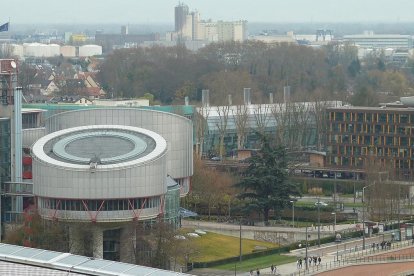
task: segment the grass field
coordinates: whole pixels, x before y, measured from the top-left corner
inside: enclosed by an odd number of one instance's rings
[[[240,240],[236,237],[227,236],[214,233],[210,232],[206,232],[208,233],[197,238],[191,238],[200,254],[194,257],[193,261],[198,262],[204,262],[227,258],[230,257],[239,256]],[[245,254],[250,253],[254,250],[257,245],[263,248],[276,248],[279,246],[274,243],[258,241],[246,239],[242,239],[242,253]]]

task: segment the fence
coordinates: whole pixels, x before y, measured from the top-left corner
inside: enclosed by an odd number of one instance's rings
[[[362,264],[393,262],[410,261],[414,260],[414,254],[395,254],[387,256],[380,256],[387,252],[392,254],[392,250],[405,248],[413,246],[413,239],[404,241],[393,243],[389,247],[382,249],[375,246],[368,249],[362,250],[362,246],[357,246],[354,248],[350,248],[350,250],[346,252],[341,252],[341,256],[337,250],[336,260],[328,262],[323,263],[319,265],[313,265],[308,266],[308,270],[304,269],[301,269],[296,272],[288,275],[295,276],[306,275],[310,275],[321,272],[348,266]],[[372,255],[374,254],[381,254],[379,255]]]

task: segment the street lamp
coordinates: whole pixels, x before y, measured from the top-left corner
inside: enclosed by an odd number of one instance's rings
[[[294,209],[295,205],[294,207],[294,201],[292,200],[289,202],[292,203],[292,227],[294,228],[295,227],[294,224]]]
[[[306,228],[305,233],[306,237],[305,241],[306,239],[305,252],[305,267],[307,272],[308,270],[308,226],[306,226]]]
[[[365,202],[364,197],[365,193],[365,189],[371,186],[375,185],[375,180],[374,183],[371,184],[363,187],[362,192],[362,201],[363,205],[362,206],[363,216],[362,221],[363,219],[363,251],[365,248]]]
[[[334,215],[334,224],[333,231],[336,232],[336,214],[337,213],[333,212],[330,214]]]
[[[320,200],[318,197],[318,205],[317,203],[318,209],[318,247],[320,247]]]
[[[239,246],[239,261],[241,264],[242,260],[242,219],[240,216],[240,231]]]
[[[317,206],[318,214],[318,247],[320,247],[320,207],[321,205],[326,206],[328,205],[324,202],[321,202],[319,197],[318,196],[318,201],[314,204]]]

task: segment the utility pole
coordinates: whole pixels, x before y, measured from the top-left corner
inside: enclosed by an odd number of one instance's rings
[[[239,261],[241,264],[242,260],[242,218],[240,218],[240,236],[239,240],[240,244],[239,245]]]
[[[307,272],[308,268],[308,226],[306,226],[306,232],[305,230],[306,237],[305,254],[305,267]]]
[[[320,198],[318,197],[317,207],[318,209],[318,247],[320,247]]]
[[[401,206],[400,201],[401,200],[400,195],[400,186],[398,183],[398,229],[400,242],[402,240],[401,233],[400,217],[400,211],[401,213],[400,206]]]
[[[295,209],[294,203],[296,203],[292,200],[290,201],[292,204],[292,227],[294,228],[295,227],[294,224],[295,220],[294,222],[294,207]]]
[[[365,198],[364,200],[365,193],[365,189],[371,186],[375,185],[375,180],[374,183],[371,184],[363,187],[362,192],[362,200],[363,206],[362,204],[363,215],[363,219],[362,217],[363,223],[363,251],[365,248]]]

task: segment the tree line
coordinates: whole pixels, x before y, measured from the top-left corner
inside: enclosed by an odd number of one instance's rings
[[[184,103],[183,98],[187,96],[193,101],[201,101],[201,89],[209,89],[212,93],[211,104],[220,104],[231,94],[235,104],[242,102],[242,92],[244,87],[252,88],[252,98],[259,102],[267,102],[268,94],[273,93],[279,101],[283,94],[283,87],[287,85],[291,86],[292,96],[304,100],[321,94],[325,97],[349,101],[356,105],[373,105],[379,102],[376,92],[382,92],[399,96],[412,92],[413,72],[396,66],[388,60],[383,54],[371,55],[359,61],[356,47],[349,44],[332,44],[315,48],[284,43],[274,44],[267,44],[257,41],[213,43],[194,53],[183,46],[124,49],[117,50],[110,54],[101,65],[99,77],[103,88],[117,97],[134,98],[150,93],[162,104]]]

